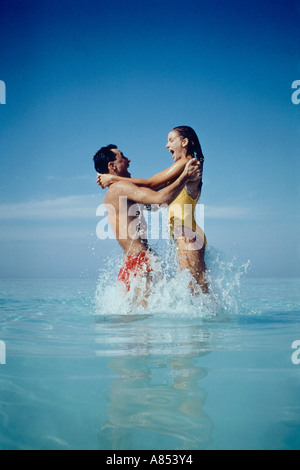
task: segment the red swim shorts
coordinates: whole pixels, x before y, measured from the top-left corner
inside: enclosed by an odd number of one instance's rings
[[[153,272],[153,268],[151,266],[150,258],[148,252],[141,252],[136,254],[128,256],[129,257],[124,258],[123,265],[119,273],[118,278],[119,281],[124,283],[128,292],[130,289],[130,281],[134,278],[138,277],[142,277],[148,273]]]

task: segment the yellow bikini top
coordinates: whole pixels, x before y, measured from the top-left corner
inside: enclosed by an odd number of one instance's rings
[[[196,199],[194,199],[190,196],[188,194],[185,187],[178,196],[170,205],[168,209],[168,221],[170,229],[171,235],[174,236],[174,232],[177,227],[187,227],[191,229],[200,235],[204,238],[206,245],[206,239],[203,230],[197,225],[194,214],[196,206],[200,197],[200,191]]]

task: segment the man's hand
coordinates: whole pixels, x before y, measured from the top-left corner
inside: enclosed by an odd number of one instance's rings
[[[193,159],[189,161],[186,166],[183,173],[186,177],[188,181],[199,181],[201,178],[201,172],[202,174],[201,168],[201,164],[195,159]]]
[[[98,174],[97,180],[97,184],[103,189],[104,189],[109,186],[115,182],[114,179],[115,178],[113,175],[105,174]]]

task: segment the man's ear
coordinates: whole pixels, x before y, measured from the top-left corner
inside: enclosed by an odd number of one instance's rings
[[[109,162],[108,165],[108,169],[109,173],[110,171],[115,172],[116,168],[115,166],[115,162]]]

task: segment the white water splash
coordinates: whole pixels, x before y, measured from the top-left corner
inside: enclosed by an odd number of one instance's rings
[[[132,288],[130,292],[126,292],[124,286],[117,281],[117,276],[122,260],[110,258],[106,261],[106,270],[100,273],[95,298],[95,312],[96,316],[127,315],[145,315],[158,316],[164,318],[204,318],[228,313],[237,314],[241,306],[240,295],[239,295],[242,276],[246,273],[250,263],[242,264],[235,259],[227,261],[222,253],[211,247],[207,248],[206,260],[210,290],[210,294],[201,294],[197,296],[192,295],[189,286],[192,279],[191,274],[187,271],[181,271],[177,261],[176,252],[171,242],[158,253],[162,260],[163,268],[163,276],[154,287],[152,293],[147,300],[147,308],[135,304],[135,281],[132,282]]]

